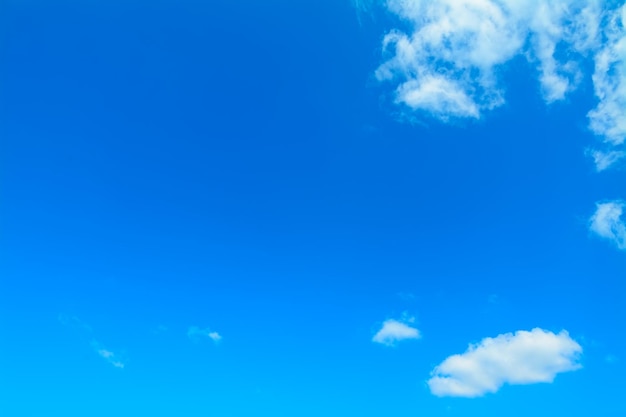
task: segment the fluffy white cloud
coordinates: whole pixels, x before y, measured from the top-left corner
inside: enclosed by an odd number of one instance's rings
[[[626,207],[626,203],[619,201],[611,201],[613,202],[598,203],[596,206],[596,211],[590,220],[589,226],[590,231],[603,238],[610,240],[616,244],[619,249],[626,250],[626,224],[622,217],[623,212]]]
[[[195,341],[198,341],[202,339],[209,339],[216,343],[222,340],[222,336],[218,332],[210,331],[208,328],[204,329],[199,328],[195,326],[191,326],[188,330],[187,334],[189,338]]]
[[[474,102],[459,85],[452,80],[442,76],[434,75],[424,75],[420,80],[411,80],[406,82],[399,87],[397,92],[399,100],[403,102],[413,109],[417,109],[426,107],[439,114],[444,118],[450,114],[478,118],[480,113],[478,107]]]
[[[394,346],[397,342],[405,340],[422,338],[418,329],[412,327],[406,323],[411,323],[415,319],[409,318],[402,321],[391,319],[384,321],[380,330],[376,333],[372,339],[373,342],[383,344],[387,346]]]
[[[504,104],[504,90],[497,76],[500,67],[517,56],[525,56],[537,69],[539,82],[545,101],[549,103],[564,99],[568,93],[576,88],[583,76],[580,64],[589,56],[596,62],[593,78],[595,93],[599,102],[597,107],[589,113],[591,130],[611,146],[622,146],[626,137],[626,4],[620,8],[609,8],[611,2],[600,0],[526,0],[386,0],[387,8],[409,24],[410,31],[393,30],[384,37],[383,49],[391,57],[376,70],[378,80],[392,80],[397,83],[396,100],[414,110],[424,111],[441,120],[458,117],[479,118],[483,112]],[[618,159],[618,153],[612,153],[610,158],[599,158],[603,169]]]
[[[493,338],[486,338],[476,345],[470,345],[466,353],[450,356],[434,369],[428,382],[431,392],[438,396],[474,397],[496,392],[505,384],[527,384],[552,382],[557,374],[579,369],[578,357],[582,354],[582,347],[571,338],[565,330],[557,334],[538,328],[528,331],[503,334]]]

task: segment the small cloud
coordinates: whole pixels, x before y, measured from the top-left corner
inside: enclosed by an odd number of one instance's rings
[[[455,80],[446,77],[438,74],[429,74],[420,78],[407,81],[400,85],[397,90],[397,101],[406,105],[414,110],[426,110],[444,121],[451,117],[463,117],[480,118],[479,106],[473,100]]]
[[[625,157],[626,157],[626,152],[614,150],[606,152],[597,150],[592,150],[587,152],[593,159],[597,171],[601,172],[607,169]]]
[[[416,318],[408,313],[407,311],[404,311],[401,316],[401,322],[406,323],[414,323],[416,322]]]
[[[626,203],[619,201],[610,201],[596,204],[596,211],[589,221],[589,230],[602,238],[612,241],[619,249],[626,250],[626,224],[622,218],[623,211],[626,206]]]
[[[215,332],[210,332],[208,335],[209,338],[216,342],[220,341],[222,338],[222,337],[219,333]]]
[[[83,336],[88,338],[93,337],[93,331],[91,327],[83,322],[77,317],[61,313],[58,316],[58,320],[62,325],[80,332]],[[111,351],[103,347],[96,339],[92,339],[91,344],[92,347],[97,354],[115,367],[122,369],[125,365],[124,361],[120,359],[118,355],[115,354]],[[86,339],[84,343],[88,343]]]
[[[96,340],[92,341],[92,346],[98,355],[104,359],[113,366],[117,368],[122,369],[125,367],[125,363],[113,352],[101,346]]]
[[[191,326],[188,330],[187,335],[189,338],[195,342],[197,342],[203,339],[209,339],[216,343],[220,342],[222,340],[222,336],[218,332],[212,331],[208,328],[204,329],[199,328],[195,326]]]
[[[402,321],[391,319],[384,321],[380,330],[376,333],[372,339],[372,342],[382,344],[388,346],[393,346],[398,342],[413,339],[421,339],[421,334],[418,329],[410,326],[405,323],[412,323],[415,321],[414,317],[408,317],[404,315]]]
[[[610,354],[605,356],[605,362],[609,364],[613,364],[617,362],[618,362],[618,358],[615,356]]]
[[[536,328],[530,331],[503,334],[493,338],[486,338],[476,345],[470,345],[466,352],[448,357],[432,371],[428,384],[432,394],[441,397],[478,397],[488,393],[495,393],[505,384],[515,385],[541,383],[552,383],[556,374],[581,369],[578,359],[582,353],[582,348],[565,330],[557,334]]]
[[[488,303],[491,304],[498,304],[500,301],[500,299],[498,295],[496,294],[490,294],[488,297]]]

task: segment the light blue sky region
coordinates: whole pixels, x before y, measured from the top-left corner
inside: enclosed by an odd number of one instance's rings
[[[626,416],[622,377],[626,371],[626,275],[626,147],[626,7],[622,1],[405,0],[373,1],[73,1],[7,0],[0,7],[1,236],[0,241],[0,416],[503,416]]]

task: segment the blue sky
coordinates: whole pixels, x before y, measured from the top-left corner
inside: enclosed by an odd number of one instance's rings
[[[625,415],[622,383],[625,367],[626,245],[624,159],[626,131],[626,7],[620,2],[562,0],[551,5],[498,1],[270,2],[9,1],[2,3],[0,77],[1,174],[0,305],[0,413],[9,416],[376,416]]]

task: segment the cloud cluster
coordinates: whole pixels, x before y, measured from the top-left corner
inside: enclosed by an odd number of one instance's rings
[[[434,369],[428,383],[431,392],[437,396],[474,397],[496,392],[505,384],[526,384],[552,382],[557,374],[579,369],[578,357],[582,354],[582,347],[568,336],[566,330],[556,334],[538,328],[528,331],[519,331],[514,334],[510,333],[500,335],[494,338],[486,338],[476,345],[470,345],[465,353],[450,356]]]
[[[597,204],[595,214],[591,217],[589,226],[590,231],[601,237],[612,241],[619,249],[626,250],[626,223],[622,218],[623,212],[626,207],[626,203],[619,201],[612,201]]]
[[[408,324],[414,322],[414,318],[404,317],[402,321],[391,319],[384,321],[379,331],[373,336],[372,341],[381,344],[388,346],[394,346],[401,341],[421,338],[421,332]]]
[[[592,77],[598,106],[589,113],[590,129],[606,143],[606,149],[593,151],[598,170],[603,170],[625,155],[618,148],[622,146],[626,137],[626,6],[611,9],[604,0],[557,0],[548,2],[539,0],[387,0],[387,8],[408,23],[409,31],[394,30],[385,35],[382,48],[391,57],[376,70],[377,79],[397,82],[396,100],[413,110],[424,111],[444,121],[453,118],[480,118],[483,113],[504,103],[504,90],[497,75],[501,66],[518,56],[523,56],[537,68],[540,87],[545,101],[551,103],[563,99],[576,88],[583,76],[581,62],[590,57],[595,61],[595,70]]]

